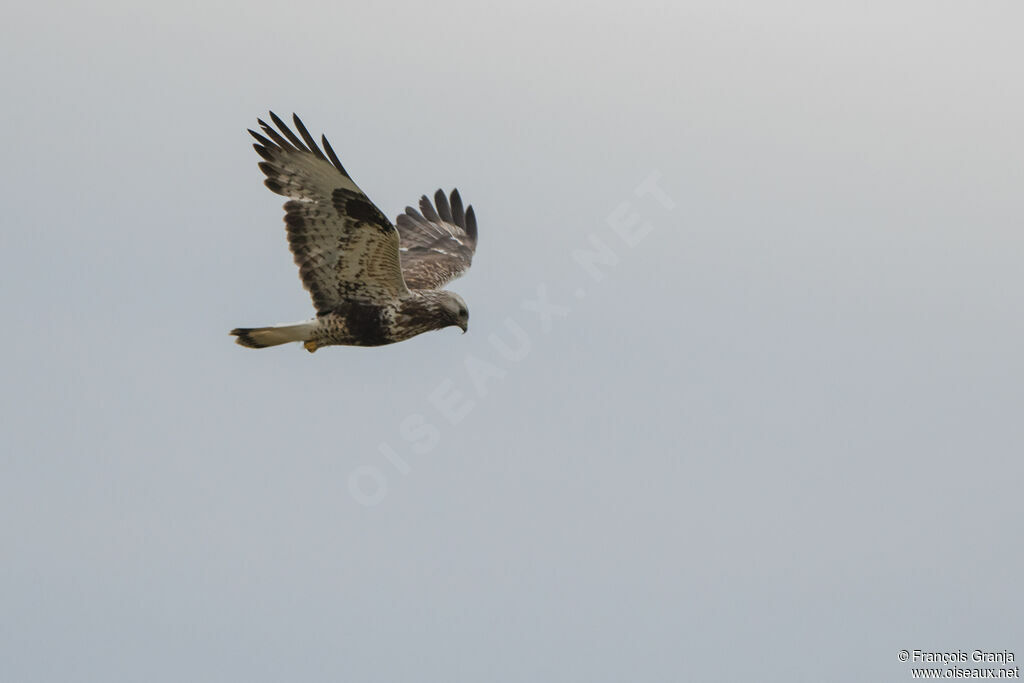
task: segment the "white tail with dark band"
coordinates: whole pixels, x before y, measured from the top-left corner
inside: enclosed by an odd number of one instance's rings
[[[280,345],[291,342],[304,342],[308,340],[316,327],[316,320],[311,320],[298,323],[282,324],[258,328],[236,328],[230,332],[237,337],[236,343],[251,348],[262,348]]]

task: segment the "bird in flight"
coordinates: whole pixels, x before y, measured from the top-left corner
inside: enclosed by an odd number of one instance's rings
[[[263,134],[250,129],[256,151],[263,159],[258,166],[266,176],[265,185],[272,191],[288,198],[284,205],[287,238],[303,284],[311,295],[317,317],[302,322],[255,328],[236,328],[230,332],[241,346],[260,348],[300,341],[310,353],[329,345],[379,346],[399,342],[428,331],[457,326],[465,332],[468,326],[468,308],[458,294],[440,288],[469,269],[477,242],[477,222],[472,206],[464,207],[457,189],[448,196],[440,189],[435,193],[433,202],[424,194],[417,210],[408,206],[393,225],[352,180],[324,135],[322,151],[297,115],[292,116],[298,136],[274,112],[269,112],[273,126],[257,119]]]

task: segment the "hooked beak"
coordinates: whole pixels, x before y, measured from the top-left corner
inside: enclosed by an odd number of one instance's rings
[[[463,335],[464,334],[468,331],[468,321],[464,321],[466,322],[462,322],[458,323],[458,325],[462,331]]]

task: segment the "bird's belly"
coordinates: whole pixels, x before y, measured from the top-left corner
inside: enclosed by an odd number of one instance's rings
[[[390,316],[384,307],[358,304],[345,304],[347,305],[317,317],[320,323],[316,341],[319,346],[335,345],[378,346],[390,343],[396,340],[390,338]]]

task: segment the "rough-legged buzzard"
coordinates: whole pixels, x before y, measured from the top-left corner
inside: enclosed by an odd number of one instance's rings
[[[457,189],[448,198],[441,189],[435,193],[433,204],[425,195],[419,200],[420,211],[408,206],[393,225],[351,179],[324,135],[322,151],[296,114],[292,117],[299,136],[271,111],[272,126],[258,119],[263,134],[248,130],[258,143],[253,146],[263,160],[260,164],[268,189],[289,199],[284,205],[287,237],[304,286],[311,294],[317,317],[303,322],[256,328],[238,328],[231,331],[241,346],[260,348],[301,341],[309,352],[328,345],[378,346],[402,341],[424,332],[456,325],[466,332],[469,312],[461,296],[440,288],[469,269],[477,241],[477,224],[472,206],[464,208]]]

